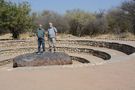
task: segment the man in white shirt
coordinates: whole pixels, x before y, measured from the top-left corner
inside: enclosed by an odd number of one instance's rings
[[[57,30],[53,25],[52,23],[49,23],[49,27],[50,26],[48,30],[48,39],[49,47],[49,51],[51,51],[52,52],[54,48],[54,53],[56,50],[56,40],[57,34]]]

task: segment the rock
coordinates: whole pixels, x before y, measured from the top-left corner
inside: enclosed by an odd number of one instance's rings
[[[13,59],[13,65],[14,69],[16,67],[27,67],[36,66],[40,66],[55,65],[63,65],[72,64],[72,60],[71,60],[70,56],[62,52],[57,52],[53,53],[49,52],[45,52],[43,53],[42,53],[39,55],[35,53],[26,54],[18,56]]]

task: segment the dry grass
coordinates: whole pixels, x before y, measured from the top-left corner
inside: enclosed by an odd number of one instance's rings
[[[103,39],[116,40],[135,40],[135,35],[134,35],[130,33],[127,33],[123,34],[116,35],[112,34],[108,34],[100,35],[92,38],[97,39]],[[87,38],[89,38],[88,35]]]
[[[3,34],[5,35],[0,35],[0,40],[8,39],[12,39],[12,35],[10,34]]]
[[[27,39],[31,39],[32,37],[30,36],[33,36],[29,33],[25,33],[20,35],[20,39],[27,40]]]
[[[124,33],[126,34],[117,35],[111,34],[107,34],[101,35],[94,37],[87,36],[81,37],[77,37],[70,34],[58,34],[57,39],[59,40],[74,39],[92,39],[90,38],[95,39],[102,39],[117,40],[135,40],[135,35],[134,35],[130,33]],[[26,40],[35,39],[34,35],[33,35],[29,33],[24,33],[26,34],[21,34],[20,37],[21,40]],[[0,35],[0,40],[3,40],[12,39],[12,35],[10,34],[6,34],[4,35]]]

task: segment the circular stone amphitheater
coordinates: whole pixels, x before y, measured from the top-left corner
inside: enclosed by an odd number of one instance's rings
[[[118,40],[86,39],[78,39],[76,40],[58,40],[57,43],[57,52],[63,52],[69,55],[73,63],[69,65],[60,65],[33,67],[23,67],[13,68],[13,59],[18,56],[30,53],[33,53],[37,51],[37,42],[33,40],[14,40],[0,41],[0,81],[1,79],[0,86],[1,84],[0,90],[76,90],[130,90],[135,90],[135,41],[124,41]],[[46,43],[46,48],[48,48],[47,41]]]

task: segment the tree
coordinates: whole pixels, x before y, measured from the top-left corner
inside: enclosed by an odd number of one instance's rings
[[[68,18],[68,20],[70,27],[70,33],[74,35],[81,36],[83,36],[85,33],[87,29],[86,28],[86,27],[90,21],[96,20],[94,19],[96,18],[93,14],[77,9],[69,11],[66,11],[68,12],[64,15]]]
[[[12,13],[11,12],[11,16],[9,20],[10,20],[10,27],[9,25],[10,30],[13,35],[13,38],[19,38],[19,34],[22,33],[26,32],[31,28],[32,24],[32,18],[30,16],[30,7],[28,3],[26,2],[24,2],[18,5],[13,5],[11,9]]]
[[[2,30],[6,30],[11,32],[13,37],[14,38],[16,39],[20,37],[18,36],[22,33],[26,32],[31,28],[32,24],[32,19],[30,15],[30,4],[29,6],[28,2],[23,2],[17,5],[17,4],[10,2],[6,2],[5,0],[1,0],[0,3],[1,6],[0,11],[1,14],[0,15],[1,19],[0,17],[1,21],[0,19],[0,28],[1,26]]]
[[[121,8],[125,13],[125,14],[126,17],[124,17],[132,22],[130,24],[132,25],[132,29],[130,30],[133,34],[134,33],[135,36],[135,0],[129,0],[131,1],[126,1],[122,3]]]
[[[96,35],[101,34],[109,33],[108,32],[108,24],[105,12],[104,10],[100,10],[100,12],[99,13],[95,13],[96,17],[96,19],[93,23],[93,28],[95,29],[95,33]]]
[[[47,30],[49,27],[49,22],[52,22],[54,26],[58,29],[58,33],[68,33],[69,26],[67,21],[65,17],[55,12],[51,11],[44,11],[41,13],[42,14],[38,16],[35,22],[38,24],[43,24],[45,29]]]
[[[118,34],[119,36],[119,34],[128,32],[130,28],[130,21],[129,20],[125,18],[125,14],[123,10],[119,8],[115,8],[115,9],[110,10],[107,15],[107,18],[109,26],[109,30],[111,33]]]
[[[9,6],[7,2],[4,1],[6,0],[0,0],[0,34],[3,33],[7,32],[7,28],[6,23],[7,25],[6,21],[7,23],[8,13],[8,8]]]

